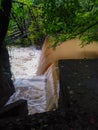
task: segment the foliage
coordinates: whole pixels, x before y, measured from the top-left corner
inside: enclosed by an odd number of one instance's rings
[[[12,13],[13,12],[14,12],[16,19],[16,20],[11,17],[8,33],[9,34],[14,31],[13,30],[11,27],[16,23],[18,28],[20,28],[20,30],[24,32],[24,30],[30,33],[25,38],[25,39],[31,41],[30,44],[33,43],[39,42],[38,39],[40,39],[42,35],[43,36],[49,35],[51,38],[51,40],[55,41],[53,45],[52,46],[54,47],[63,42],[64,41],[75,38],[78,38],[82,40],[82,44],[80,45],[85,46],[83,45],[88,44],[94,41],[98,41],[98,1],[96,0],[27,0],[18,0],[16,1],[22,3],[25,5],[22,11],[19,10],[22,9],[18,7],[13,3]]]
[[[46,34],[50,35],[53,38],[51,39],[55,39],[55,44],[53,45],[54,47],[58,45],[60,40],[60,42],[74,38],[79,38],[83,41],[82,45],[89,44],[89,43],[94,41],[98,41],[98,1],[96,0],[41,0],[43,1],[43,5],[44,23],[43,21]]]
[[[29,27],[29,31],[31,32],[29,36],[30,38],[30,39],[34,40],[35,44],[37,41],[36,40],[40,38],[41,38],[42,35],[45,35],[43,25],[42,27],[43,23],[42,10],[42,8],[40,4],[37,4],[37,7],[34,1],[34,5],[32,7],[31,11],[30,11],[32,19],[32,21]]]
[[[39,39],[41,39],[42,35],[44,36],[43,28],[41,28],[42,24],[42,9],[39,2],[37,0],[36,2],[33,0],[16,0],[18,1],[13,1],[12,11],[11,14],[11,18],[8,31],[7,36],[13,36],[10,34],[15,34],[15,31],[20,31],[21,35],[22,33],[21,39],[20,36],[18,40],[18,37],[13,43],[13,39],[12,41],[12,44],[22,44],[22,46],[27,46],[31,44],[35,44],[39,42]],[[6,42],[9,42],[9,40],[7,41],[6,39]],[[17,30],[16,28],[17,25]],[[10,43],[11,45],[11,42]]]

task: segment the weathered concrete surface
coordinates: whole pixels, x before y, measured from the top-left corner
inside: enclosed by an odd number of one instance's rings
[[[57,46],[54,50],[51,48],[49,48],[49,44],[53,44],[49,42],[49,38],[47,37],[43,45],[42,52],[40,57],[39,66],[37,72],[38,75],[44,74],[44,73],[50,65],[56,61],[57,61],[61,59],[82,59],[86,58],[89,59],[98,58],[98,43],[93,43],[89,45],[87,45],[82,48],[81,47],[80,45],[81,41],[77,39],[73,39],[62,43],[61,45]]]
[[[50,110],[52,107],[51,103],[52,103],[57,89],[58,89],[56,84],[55,86],[56,81],[57,83],[59,79],[58,78],[58,70],[59,70],[56,65],[54,68],[51,66],[55,66],[53,64],[59,60],[64,59],[69,60],[67,59],[74,60],[83,59],[81,60],[86,59],[97,59],[98,57],[98,43],[93,42],[95,43],[88,45],[87,45],[82,48],[81,47],[80,45],[81,41],[77,39],[74,39],[64,42],[58,46],[53,50],[52,48],[49,48],[49,44],[53,44],[49,41],[49,37],[47,37],[44,42],[41,54],[38,68],[37,73],[37,75],[41,75],[46,73],[48,80],[48,84],[46,87],[47,101],[48,106],[50,106],[51,106],[51,107],[49,108],[50,107],[46,108]],[[57,73],[57,75],[54,75],[53,74],[54,72]],[[83,87],[84,91],[85,93],[85,90]],[[72,77],[70,77],[69,80],[71,80],[70,78]],[[82,71],[84,71],[83,68]],[[49,72],[50,70],[51,72],[51,73]],[[51,84],[52,83],[52,85],[48,85]],[[82,87],[78,88],[81,89],[81,88]],[[49,80],[52,79],[51,81]],[[70,82],[72,81],[67,81]],[[91,89],[90,92],[91,94]],[[83,91],[82,89],[81,91]],[[56,97],[58,97],[57,95]],[[97,87],[96,88],[97,90]],[[78,89],[77,90],[78,92]],[[87,96],[87,93],[86,94]],[[55,100],[56,102],[56,99]]]
[[[60,103],[59,107],[61,108],[61,107],[66,111],[69,109],[73,109],[74,111],[78,111],[82,113],[93,115],[98,115],[98,59],[92,59],[86,60],[81,59],[81,60],[76,59],[70,60],[63,60],[59,61],[59,65],[60,89]]]

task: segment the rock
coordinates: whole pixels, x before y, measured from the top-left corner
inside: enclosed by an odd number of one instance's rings
[[[12,117],[16,117],[19,116],[17,117],[26,116],[28,115],[28,110],[27,101],[22,99],[20,100],[19,100],[6,106],[1,109],[0,110],[0,119],[5,118]]]

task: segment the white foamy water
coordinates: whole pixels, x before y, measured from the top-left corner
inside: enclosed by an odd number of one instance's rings
[[[41,50],[36,50],[35,47],[29,47],[21,48],[13,47],[8,49],[9,51],[10,58],[11,64],[11,69],[15,78],[29,78],[27,77],[32,76],[36,75],[36,71],[38,66],[39,57],[41,52]]]
[[[31,114],[43,112],[45,111],[46,99],[45,87],[46,83],[46,77],[44,76],[36,76],[36,72],[38,65],[39,59],[41,52],[41,50],[36,50],[34,46],[33,48],[32,46],[30,47],[20,48],[14,47],[8,48],[10,57],[11,69],[11,70],[13,74],[13,80],[16,92],[11,96],[7,104],[9,104],[16,101],[20,99],[26,99],[28,103],[28,106],[29,114]]]

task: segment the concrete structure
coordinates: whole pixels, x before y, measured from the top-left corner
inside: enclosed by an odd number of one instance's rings
[[[47,77],[46,92],[47,102],[46,109],[47,111],[52,109],[56,107],[57,107],[59,94],[59,86],[58,88],[59,82],[58,73],[59,73],[57,61],[61,59],[93,59],[98,58],[98,43],[95,42],[91,44],[87,45],[83,47],[80,46],[81,42],[79,39],[74,39],[66,41],[61,44],[54,49],[50,48],[49,47],[50,44],[53,44],[49,41],[49,37],[47,37],[44,42],[41,55],[40,58],[39,64],[37,72],[37,75],[41,75],[45,74]]]

